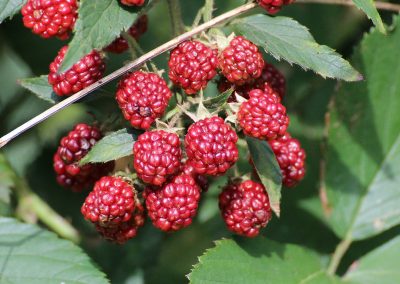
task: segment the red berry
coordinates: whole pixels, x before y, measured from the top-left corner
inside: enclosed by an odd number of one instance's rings
[[[142,6],[144,4],[145,0],[121,0],[121,3],[128,6]]]
[[[148,27],[148,19],[147,15],[142,15],[131,27],[128,31],[129,34],[136,40],[138,40],[140,36],[146,32]],[[124,37],[120,36],[104,49],[104,50],[109,52],[118,53],[118,54],[124,52],[129,48],[128,43]]]
[[[23,18],[23,22],[26,27],[31,29],[34,33],[39,35],[44,38],[57,37],[61,39],[67,39],[74,26],[78,13],[77,15],[78,4],[76,0],[28,0],[26,4],[22,7],[21,11]]]
[[[104,227],[96,224],[96,229],[99,233],[101,235],[106,239],[113,242],[120,244],[124,243],[130,239],[136,236],[139,228],[143,226],[145,221],[145,214],[144,210],[143,205],[137,202],[134,211],[130,220],[122,223],[117,226],[113,227]]]
[[[148,215],[152,221],[154,226],[164,231],[176,231],[188,226],[192,223],[192,219],[196,214],[200,197],[200,189],[193,178],[188,175],[183,174],[174,178],[172,182],[166,184],[162,187],[155,188],[153,187],[147,187],[144,194]]]
[[[75,191],[79,191],[90,186],[103,175],[105,175],[113,169],[115,163],[111,162],[103,164],[87,164],[79,167],[78,163],[89,151],[93,146],[102,136],[98,128],[84,124],[78,124],[67,136],[63,137],[53,159],[54,163],[54,169],[57,175],[57,180],[60,185],[70,188]]]
[[[58,70],[61,65],[68,48],[66,45],[58,53],[58,55],[50,65],[50,69],[48,79],[49,84],[52,85],[54,92],[59,96],[69,96],[85,88],[94,83],[102,77],[105,69],[105,65],[101,55],[96,51],[94,50],[76,63],[69,69],[62,73],[58,73]]]
[[[190,95],[196,93],[202,89],[206,88],[207,84],[216,74],[216,70],[218,63],[217,51],[197,41],[185,41],[177,46],[171,53],[168,64],[169,68],[169,78],[174,84],[184,89],[185,92]]]
[[[81,212],[86,219],[103,227],[114,227],[130,220],[135,208],[135,200],[136,196],[134,187],[120,177],[105,176],[95,183],[93,190],[90,192],[81,208]]]
[[[263,140],[272,140],[284,135],[289,123],[289,118],[286,113],[286,109],[280,102],[279,96],[270,89],[269,93],[263,91],[256,88],[249,93],[250,99],[247,101],[242,103],[237,114],[237,119],[245,134],[249,136]]]
[[[262,55],[259,51],[257,46],[242,36],[236,36],[230,43],[221,53],[219,57],[219,62],[222,73],[226,77],[228,81],[236,85],[241,86],[241,85],[253,83],[255,79],[260,77],[264,66],[264,62]]]
[[[196,184],[200,187],[203,192],[206,192],[208,189],[209,185],[207,177],[203,175],[201,175],[195,172],[194,168],[190,163],[186,162],[184,165],[183,170],[182,172],[187,175],[188,175],[192,176],[195,180]]]
[[[261,228],[264,228],[272,217],[269,199],[264,187],[260,184],[250,180],[239,183],[230,184],[225,187],[219,196],[219,206],[224,220],[229,230],[237,234],[248,237],[254,237],[258,235]]]
[[[217,116],[200,120],[190,126],[185,138],[185,146],[189,164],[193,167],[195,172],[199,174],[206,174],[215,176],[223,174],[238,160],[238,150],[236,144],[238,138],[236,133],[229,125],[225,123],[223,119]]]
[[[280,167],[283,179],[283,184],[288,187],[294,186],[304,178],[305,172],[305,161],[306,155],[305,151],[301,147],[300,142],[296,139],[292,138],[288,132],[286,132],[285,135],[275,140],[269,141],[270,146],[274,152]]]
[[[275,14],[280,11],[283,5],[288,5],[294,2],[296,0],[257,0],[257,1],[261,7],[263,7],[267,12],[271,14]]]
[[[182,156],[179,137],[177,134],[167,132],[163,130],[155,130],[153,131],[145,132],[139,136],[133,147],[134,163],[134,167],[139,178],[145,182],[154,185],[160,186],[171,176],[181,169],[181,160]]]
[[[163,115],[165,110],[172,95],[165,81],[159,76],[153,73],[147,73],[139,71],[127,75],[120,82],[116,94],[116,98],[126,120],[130,121],[131,125],[136,128],[144,129],[148,129],[155,120]]]

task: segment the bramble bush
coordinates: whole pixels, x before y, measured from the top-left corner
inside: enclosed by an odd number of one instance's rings
[[[400,189],[400,98],[400,59],[397,53],[400,47],[400,4],[367,0],[256,0],[252,1],[192,0],[0,0],[0,116],[1,120],[0,158],[0,283],[194,283],[400,283],[398,264],[400,260]]]

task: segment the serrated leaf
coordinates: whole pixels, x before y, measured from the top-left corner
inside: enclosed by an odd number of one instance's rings
[[[223,93],[211,98],[209,98],[203,101],[203,104],[206,108],[211,109],[216,109],[221,107],[226,104],[226,103],[228,99],[232,94],[234,90],[235,89],[231,88],[224,92]]]
[[[222,283],[237,284],[250,283],[254,284],[285,283],[340,283],[339,279],[327,275],[322,269],[319,259],[316,254],[311,251],[296,245],[286,244],[282,244],[262,238],[250,239],[241,239],[237,241],[225,239],[216,242],[216,246],[206,251],[199,259],[199,263],[195,265],[188,277],[193,284],[201,284]]]
[[[72,242],[60,239],[54,234],[41,229],[37,226],[20,223],[14,219],[10,218],[0,218],[0,267],[2,267],[0,278],[0,283],[28,283],[32,284],[59,283],[77,284],[90,283],[109,283],[106,279],[104,274],[95,268],[88,256],[85,255],[79,247],[75,246]]]
[[[267,191],[272,209],[279,218],[280,212],[280,205],[282,182],[282,177],[279,165],[271,148],[267,142],[263,141],[250,137],[246,137],[246,139],[251,157],[257,172],[261,180]]]
[[[385,284],[400,283],[400,274],[399,270],[400,256],[400,235],[390,241],[375,249],[364,256],[355,263],[346,274],[343,279],[351,283],[366,284],[376,284],[374,283]]]
[[[114,132],[104,137],[96,143],[86,156],[80,161],[81,166],[88,163],[102,163],[118,159],[127,156],[132,155],[133,145],[137,138],[137,133],[129,129],[124,128]]]
[[[379,13],[376,8],[373,0],[352,0],[357,7],[362,10],[366,14],[369,19],[371,19],[374,24],[379,30],[381,32],[385,34],[386,34],[386,30]]]
[[[323,77],[341,79],[347,81],[358,81],[363,79],[362,75],[353,68],[348,61],[342,58],[342,56],[329,47],[317,43],[306,27],[303,26],[293,19],[285,17],[272,17],[265,15],[254,15],[235,21],[233,26],[234,30],[238,33],[243,35],[256,44],[263,47],[267,53],[269,53],[278,60],[284,59],[291,64],[294,63],[299,65],[306,70],[311,69]]]
[[[53,104],[60,101],[61,100],[53,91],[52,87],[49,85],[48,80],[48,76],[46,75],[42,75],[39,77],[21,79],[19,80],[19,84],[33,93],[38,97]]]
[[[136,19],[137,15],[135,8],[124,6],[119,4],[119,1],[111,0],[82,0],[79,7],[78,14],[79,15],[75,26],[75,33],[61,66],[58,72],[64,72],[83,57],[94,49],[101,49],[109,44],[120,35],[123,30],[129,29]]]
[[[19,11],[22,7],[27,1],[28,0],[3,0],[1,1],[0,2],[0,24],[6,19],[11,17],[15,14],[19,12]]]
[[[329,207],[332,209],[328,221],[338,236],[358,240],[367,238],[378,234],[400,223],[400,192],[399,188],[400,180],[400,111],[400,98],[399,94],[400,86],[400,57],[392,51],[400,49],[400,30],[396,27],[390,36],[386,36],[375,30],[364,38],[354,57],[353,62],[366,74],[366,81],[358,84],[347,84],[340,88],[333,102],[329,112],[328,129],[328,144],[326,156],[326,172],[325,184]],[[396,17],[394,21],[398,27],[400,23],[400,17]]]

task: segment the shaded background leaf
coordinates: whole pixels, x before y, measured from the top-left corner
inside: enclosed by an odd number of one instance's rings
[[[11,17],[19,11],[27,0],[2,0],[0,3],[0,25],[6,18],[10,18]]]

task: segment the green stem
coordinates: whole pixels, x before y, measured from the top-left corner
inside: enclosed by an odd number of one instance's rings
[[[181,9],[180,5],[179,0],[167,0],[170,14],[172,28],[173,36],[178,36],[185,32],[185,28],[182,20]]]
[[[336,272],[345,253],[346,253],[352,242],[351,237],[349,234],[345,239],[340,242],[336,248],[334,254],[333,254],[330,262],[328,268],[328,274],[333,276]]]
[[[213,17],[214,4],[214,0],[205,0],[204,11],[203,16],[204,22],[206,22],[210,21]]]

